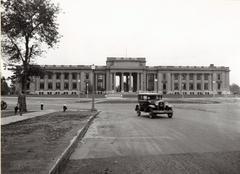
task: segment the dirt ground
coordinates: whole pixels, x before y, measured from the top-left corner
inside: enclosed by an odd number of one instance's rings
[[[47,116],[38,117],[28,120],[1,127],[1,159],[2,173],[7,174],[9,173],[14,174],[14,173],[18,174],[47,173],[52,166],[60,155],[69,144],[71,139],[75,136],[78,130],[83,127],[89,117],[91,113],[88,111],[70,111],[63,113],[64,112],[59,112],[46,115]]]

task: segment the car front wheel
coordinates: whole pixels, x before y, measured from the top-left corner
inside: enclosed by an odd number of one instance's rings
[[[141,111],[139,110],[137,110],[137,116],[141,116]]]
[[[155,115],[156,114],[154,114],[152,109],[150,109],[149,116],[150,119],[153,119]]]
[[[172,118],[173,114],[168,114],[168,118]]]

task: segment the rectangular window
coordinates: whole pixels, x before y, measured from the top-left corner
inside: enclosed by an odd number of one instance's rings
[[[178,74],[174,74],[174,80],[178,80]]]
[[[204,80],[208,80],[209,74],[204,74]]]
[[[89,73],[85,73],[85,79],[89,79]]]
[[[64,73],[64,78],[65,80],[69,79],[69,73]]]
[[[48,83],[48,89],[52,89],[52,83]]]
[[[193,83],[189,83],[189,90],[194,90],[194,84]]]
[[[72,83],[72,88],[73,90],[77,89],[77,83],[75,82]]]
[[[48,73],[48,79],[52,79],[52,74],[50,73]]]
[[[40,83],[40,89],[44,89],[44,83]]]
[[[193,74],[189,74],[189,79],[192,80],[193,80],[194,76]]]
[[[163,86],[163,90],[166,90],[166,83],[164,83]]]
[[[56,89],[59,90],[60,90],[61,84],[60,86],[60,82],[57,82],[56,85]]]
[[[201,83],[197,83],[197,90],[201,90]]]
[[[64,83],[64,88],[65,90],[69,90],[69,83]]]
[[[182,80],[186,80],[186,74],[182,74]]]
[[[186,83],[182,83],[182,90],[186,90]]]
[[[201,80],[201,74],[197,74],[197,80]]]
[[[61,73],[56,73],[56,79],[60,79],[61,77]]]
[[[204,83],[204,90],[208,90],[208,83]]]
[[[76,73],[72,73],[72,79],[76,80],[77,78],[77,74]]]
[[[178,83],[174,83],[174,90],[179,90],[179,88]]]
[[[221,80],[221,74],[217,74],[217,79],[220,80]]]
[[[44,79],[44,74],[41,74],[40,77],[40,79]]]

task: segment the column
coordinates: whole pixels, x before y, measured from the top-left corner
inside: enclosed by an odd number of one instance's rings
[[[80,79],[80,75],[81,74],[77,73],[77,90],[79,94],[80,90],[80,83],[82,83],[82,81]],[[79,81],[80,81],[80,82],[79,83]]]
[[[148,86],[148,73],[146,73],[146,90],[147,92],[149,87]]]
[[[171,87],[172,93],[175,89],[174,88],[174,84],[175,80],[174,77],[174,73],[171,73]]]
[[[157,92],[157,83],[159,82],[155,81],[156,78],[157,80],[157,74],[155,72],[154,75],[154,92]]]
[[[56,89],[56,73],[53,73],[52,82],[53,87],[52,85],[53,88],[53,91],[57,90]]]
[[[216,94],[217,92],[217,75],[215,71],[212,75],[213,81],[212,80],[213,85],[212,83],[213,90],[213,93]]]
[[[144,91],[144,76],[143,78],[144,74],[142,73],[140,74],[141,78],[140,76],[141,80],[141,91]]]
[[[113,92],[112,91],[112,73],[110,72],[109,85],[109,91]]]
[[[120,79],[121,83],[121,92],[124,92],[124,73],[122,71],[121,76],[121,81]]]
[[[186,90],[189,91],[189,73],[187,73],[186,78]]]
[[[106,91],[105,80],[106,76],[105,78],[106,74],[102,74],[102,85],[104,90]]]
[[[167,83],[167,93],[170,93],[171,91],[171,73],[166,73]]]
[[[69,82],[69,91],[73,90],[72,89],[72,72],[70,72],[69,75],[69,80],[68,78]]]
[[[36,78],[36,90],[39,91],[40,89],[40,77],[38,75]]]
[[[147,87],[147,76],[146,78],[147,74],[146,76],[146,71],[144,71],[143,74],[143,91],[146,91]]]
[[[198,90],[197,89],[197,74],[195,72],[193,76],[194,76],[193,82],[194,84],[194,91]]]
[[[201,90],[204,91],[204,74],[202,74],[201,77]]]
[[[222,72],[221,75],[221,90],[224,94],[226,89],[225,84],[225,72]]]
[[[182,74],[180,72],[178,75],[178,81],[179,91],[182,91]]]
[[[226,87],[226,91],[229,95],[230,94],[229,83],[229,71],[224,72],[226,73],[225,78],[226,76],[225,81]]]
[[[140,88],[139,87],[140,84],[139,81],[139,73],[137,71],[136,75],[137,73],[137,91],[138,93]]]
[[[113,75],[113,90],[115,94],[116,91],[116,72],[114,72]]]
[[[48,75],[44,75],[44,89],[45,91],[48,90]]]
[[[64,73],[62,71],[61,75],[60,84],[61,90],[64,90]]]
[[[210,73],[208,75],[208,91],[212,91],[212,77]]]
[[[105,75],[106,81],[106,89],[105,87],[107,94],[110,90],[110,75],[109,70],[106,70],[106,77]]]
[[[163,78],[163,74],[160,72],[158,72],[158,82],[157,80],[158,86],[158,92],[162,91],[161,92],[163,91],[163,83],[162,85]]]
[[[129,73],[129,92],[132,92],[132,73]]]
[[[80,88],[81,92],[83,92],[84,94],[85,88],[85,73],[82,71],[80,74]]]

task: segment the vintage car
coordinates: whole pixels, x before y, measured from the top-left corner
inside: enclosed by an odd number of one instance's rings
[[[152,118],[158,114],[167,114],[169,118],[172,118],[173,114],[173,111],[172,106],[162,99],[162,95],[161,95],[157,93],[142,93],[138,94],[138,103],[135,108],[135,112],[136,111],[138,116],[142,115],[141,114],[141,112],[149,113],[149,118]]]

